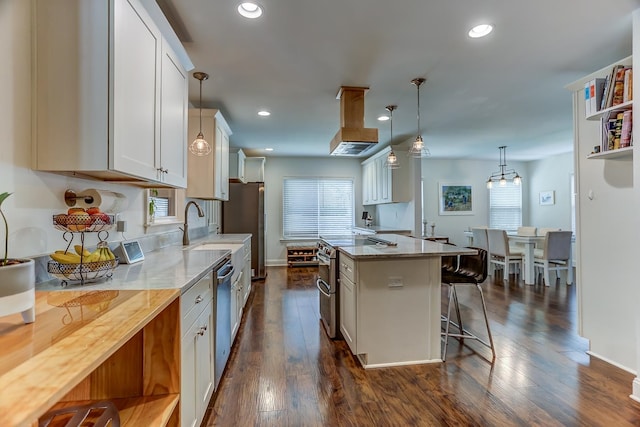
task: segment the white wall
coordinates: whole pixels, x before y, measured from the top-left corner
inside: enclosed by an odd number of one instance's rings
[[[529,200],[529,224],[539,227],[552,227],[564,230],[571,230],[571,176],[574,170],[573,165],[573,153],[565,153],[547,158],[543,160],[528,162]],[[539,193],[543,191],[555,191],[555,205],[539,205]]]
[[[265,210],[267,215],[266,226],[266,265],[286,265],[286,242],[281,241],[282,237],[282,200],[283,178],[288,177],[331,177],[354,178],[355,206],[355,217],[360,219],[362,208],[361,171],[361,159],[353,158],[306,158],[284,157],[267,157],[265,165]]]
[[[128,230],[125,236],[129,239],[144,235],[144,192],[141,188],[81,179],[31,170],[31,108],[32,92],[30,71],[32,67],[31,52],[31,2],[22,0],[1,0],[0,5],[0,50],[4,55],[0,64],[0,142],[0,192],[14,192],[2,205],[9,224],[9,255],[15,257],[27,257],[45,254],[64,247],[63,233],[55,229],[52,224],[52,215],[66,211],[63,195],[66,189],[80,191],[89,188],[107,189],[126,194],[130,206],[119,218],[127,221]],[[177,225],[150,228],[150,234],[176,229]],[[109,241],[122,240],[121,234],[114,231],[109,234]],[[91,245],[97,242],[96,234],[87,234],[87,244]],[[204,225],[203,221],[192,218],[192,227]],[[3,226],[0,230],[0,239],[4,238]],[[4,246],[0,252],[4,254]]]

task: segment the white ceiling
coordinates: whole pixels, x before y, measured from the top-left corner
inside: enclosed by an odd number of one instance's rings
[[[389,144],[389,122],[376,121],[389,104],[399,105],[394,114],[394,145],[415,138],[417,131],[417,93],[410,80],[419,76],[427,79],[420,92],[422,134],[433,158],[477,158],[498,160],[498,145],[508,145],[508,160],[530,160],[572,150],[572,107],[570,94],[563,86],[631,54],[631,12],[640,6],[640,0],[393,0],[259,0],[265,11],[261,19],[249,20],[236,13],[238,2],[226,0],[157,0],[179,35],[197,71],[207,72],[211,78],[203,83],[203,107],[221,109],[233,131],[231,146],[243,148],[248,155],[329,156],[329,143],[339,127],[339,102],[335,97],[341,85],[370,87],[365,100],[365,126],[379,128],[380,148]],[[473,25],[489,22],[495,26],[493,33],[482,39],[470,39],[466,33]],[[189,101],[198,107],[198,80],[190,78]],[[272,112],[269,118],[258,117],[257,111],[264,108]],[[265,147],[274,147],[273,153],[265,153]]]

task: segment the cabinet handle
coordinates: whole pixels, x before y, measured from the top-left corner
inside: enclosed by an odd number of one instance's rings
[[[204,335],[207,329],[207,326],[204,326],[202,327],[198,330],[197,335],[202,336]]]
[[[202,299],[201,295],[198,295],[195,300],[196,305],[198,303],[199,303],[203,301],[203,297]]]

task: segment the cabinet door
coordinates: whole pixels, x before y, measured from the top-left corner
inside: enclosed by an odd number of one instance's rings
[[[385,166],[387,156],[385,155],[375,160],[378,166],[378,177],[379,187],[378,185],[379,193],[379,203],[388,203],[392,202],[391,181],[392,183],[392,170]]]
[[[196,427],[200,425],[214,389],[213,335],[214,325],[212,305],[210,302],[197,319],[183,336],[181,351],[182,358],[181,363],[181,395],[180,401],[182,426]]]
[[[238,280],[241,276],[239,275],[236,279],[231,285],[231,289],[230,316],[230,321],[231,329],[230,327],[231,339],[231,343],[233,344],[235,337],[237,331],[239,327],[239,320],[238,315],[239,309],[238,304],[238,294],[240,285]]]
[[[246,183],[245,170],[245,162],[246,156],[242,150],[238,150],[238,178],[241,182]]]
[[[151,180],[160,180],[159,150],[156,144],[159,133],[159,114],[157,101],[160,97],[159,75],[161,44],[161,34],[148,16],[143,7],[134,0],[115,0],[114,13],[113,75],[111,81],[113,88],[111,99],[113,111],[111,146],[112,168],[116,170]]]
[[[226,131],[223,130],[221,134],[222,138],[221,142],[221,148],[220,152],[221,158],[220,183],[220,190],[221,196],[220,200],[227,201],[229,200],[229,136]]]
[[[188,85],[186,72],[166,42],[162,53],[161,76],[162,83],[161,88],[161,119],[160,144],[160,166],[164,171],[161,177],[162,181],[173,186],[186,187],[187,175],[187,145],[186,141],[188,112],[187,101]]]
[[[340,277],[340,329],[346,342],[349,346],[353,354],[357,354],[357,292],[356,285],[343,274],[341,272]]]

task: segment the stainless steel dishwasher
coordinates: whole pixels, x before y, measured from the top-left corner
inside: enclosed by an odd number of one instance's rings
[[[231,298],[231,280],[234,270],[233,263],[229,260],[216,270],[216,284],[215,293],[216,297],[215,306],[216,312],[215,316],[216,322],[216,329],[214,342],[215,360],[215,375],[214,390],[217,390],[222,375],[230,353],[231,337],[230,312]]]

